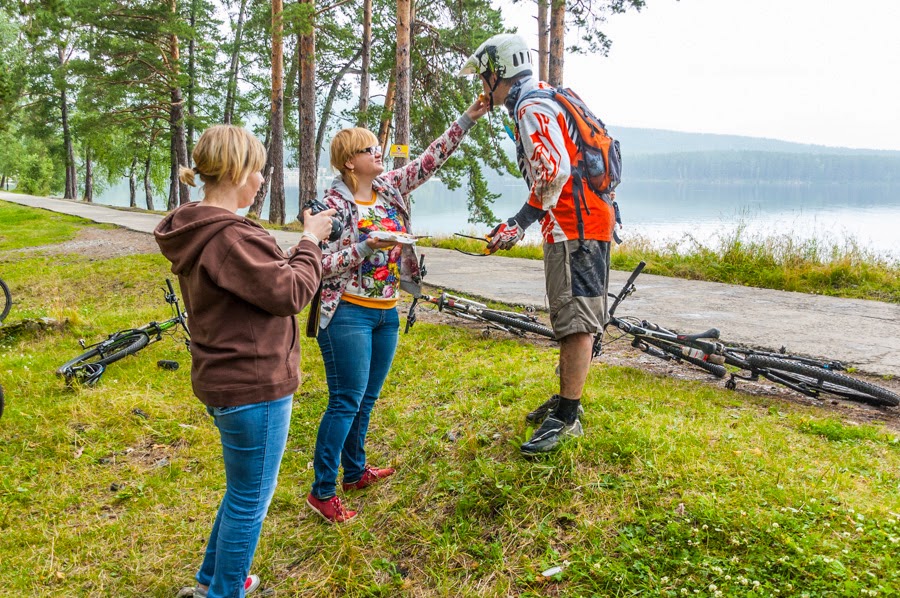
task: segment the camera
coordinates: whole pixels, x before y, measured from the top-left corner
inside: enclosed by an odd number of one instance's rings
[[[331,231],[327,239],[329,242],[333,242],[339,239],[343,231],[343,225],[340,219],[332,215],[331,220]],[[310,210],[313,215],[328,209],[328,208],[324,203],[317,199],[311,199],[304,204],[304,209]]]

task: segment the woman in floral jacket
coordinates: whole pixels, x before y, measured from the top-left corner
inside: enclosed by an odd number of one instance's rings
[[[398,297],[401,280],[416,282],[420,279],[413,246],[383,237],[409,233],[410,217],[409,194],[433,175],[459,145],[466,133],[489,108],[487,101],[476,100],[420,157],[403,167],[384,174],[378,137],[363,128],[344,129],[337,134],[331,143],[331,165],[339,172],[323,200],[327,207],[336,209],[344,228],[341,237],[323,248],[322,290],[318,340],[325,366],[330,400],[319,427],[314,458],[315,479],[306,504],[330,523],[349,521],[356,513],[345,508],[335,493],[339,465],[343,465],[343,491],[362,489],[394,473],[395,469],[371,467],[366,461],[364,445],[371,412],[392,363],[399,334]]]

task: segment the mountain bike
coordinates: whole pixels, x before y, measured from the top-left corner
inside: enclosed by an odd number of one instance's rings
[[[839,373],[848,369],[841,361],[788,354],[784,347],[774,352],[719,342],[719,330],[712,328],[700,334],[681,335],[644,320],[629,317],[617,318],[614,313],[619,304],[635,290],[634,282],[646,264],[640,262],[618,295],[609,294],[615,299],[610,309],[610,325],[633,337],[632,346],[661,359],[686,361],[703,369],[721,379],[730,373],[726,366],[731,366],[730,376],[724,386],[734,391],[738,380],[756,381],[761,377],[813,398],[820,398],[824,394],[878,406],[895,406],[900,404],[900,395],[876,385]],[[602,351],[602,343],[599,336],[595,342],[595,355]]]
[[[491,329],[497,329],[519,336],[524,336],[527,332],[551,339],[555,336],[550,328],[540,323],[533,314],[534,310],[530,309],[525,313],[489,309],[485,304],[442,292],[440,296],[421,294],[414,295],[413,300],[408,312],[405,333],[416,323],[416,308],[419,303],[426,303],[436,306],[439,311],[449,313],[459,318],[486,323],[486,328],[482,332],[482,336],[486,338],[490,335]]]
[[[666,361],[685,362],[700,368],[718,378],[724,377],[727,373],[722,356],[717,353],[718,344],[714,340],[719,338],[719,330],[712,328],[702,333],[688,334],[681,334],[667,329],[657,324],[631,316],[617,317],[616,313],[618,306],[636,290],[634,282],[645,267],[645,262],[641,261],[633,271],[618,294],[608,293],[613,300],[608,310],[609,318],[603,333],[596,335],[592,354],[595,358],[601,354],[603,345],[628,337],[632,346],[647,354]],[[621,334],[615,337],[612,329],[617,329]],[[611,338],[604,340],[604,335]]]
[[[719,350],[726,363],[749,373],[744,375],[739,372],[732,372],[725,384],[727,389],[736,390],[738,380],[757,381],[760,377],[785,386],[812,398],[821,399],[823,394],[877,406],[900,406],[900,395],[879,386],[839,373],[848,369],[841,361],[813,358],[788,354],[784,347],[778,353],[737,346],[724,346]]]
[[[140,351],[150,344],[160,341],[165,333],[173,334],[180,325],[185,336],[185,344],[190,351],[190,334],[187,324],[187,314],[182,310],[170,280],[166,279],[167,290],[164,295],[165,301],[171,306],[174,316],[162,322],[151,322],[141,328],[121,330],[109,335],[106,339],[93,345],[86,345],[82,338],[79,342],[82,348],[88,350],[60,366],[56,371],[57,376],[63,377],[68,385],[75,383],[91,386],[97,383],[108,365]],[[160,366],[174,369],[171,362],[160,362]]]
[[[3,322],[9,313],[12,305],[12,299],[10,290],[7,284],[0,278],[0,289],[2,289],[2,305],[0,305],[0,323]]]

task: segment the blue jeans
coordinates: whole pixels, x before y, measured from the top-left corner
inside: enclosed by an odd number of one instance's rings
[[[343,466],[345,484],[361,480],[366,462],[364,445],[372,409],[380,393],[394,357],[399,335],[399,317],[396,309],[382,310],[341,302],[328,326],[319,332],[317,338],[323,357],[329,391],[329,401],[318,430],[314,460],[315,479],[312,488],[312,495],[319,499],[327,499],[335,495],[339,464]]]
[[[274,401],[224,408],[207,407],[220,433],[226,477],[226,491],[218,510],[201,567],[195,578],[198,583],[209,587],[208,598],[243,598],[245,581],[257,546],[263,521],[266,515],[276,487],[279,468],[286,444],[292,407],[292,395]]]

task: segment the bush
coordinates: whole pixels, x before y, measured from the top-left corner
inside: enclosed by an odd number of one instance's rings
[[[23,160],[23,165],[19,182],[18,189],[25,193],[35,195],[49,195],[53,181],[54,175],[54,164],[50,157],[45,154],[33,154],[26,156]]]

